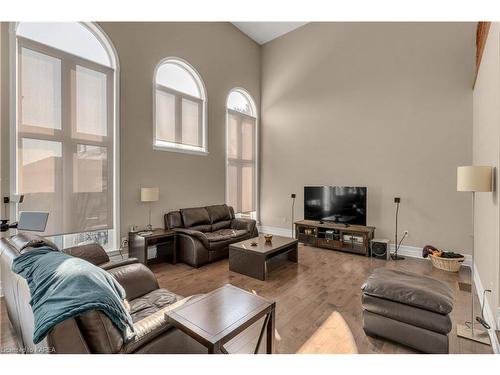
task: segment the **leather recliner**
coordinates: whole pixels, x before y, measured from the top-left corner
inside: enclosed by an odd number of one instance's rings
[[[177,231],[177,248],[179,260],[192,266],[197,267],[228,257],[229,249],[229,245],[241,241],[258,236],[258,231],[255,220],[243,218],[236,218],[232,207],[223,204],[204,207],[188,208],[170,212],[165,215],[165,228]]]
[[[108,270],[113,268],[130,264],[137,263],[139,259],[135,258],[128,258],[117,260],[111,260],[105,250],[98,244],[94,243],[91,244],[81,245],[63,249],[61,251],[72,256],[83,259],[105,270]]]
[[[107,261],[100,264],[106,264],[107,269],[125,289],[136,334],[132,341],[124,342],[122,334],[103,313],[97,310],[90,311],[75,318],[66,320],[57,325],[41,343],[35,345],[33,341],[34,317],[30,304],[31,294],[25,279],[11,271],[12,260],[23,253],[27,248],[45,245],[58,249],[53,243],[39,236],[23,233],[0,241],[1,282],[8,315],[14,331],[18,345],[17,352],[28,353],[108,353],[206,353],[206,349],[194,340],[169,324],[164,316],[166,312],[197,296],[185,298],[160,287],[152,271],[137,261],[117,262],[112,268]],[[85,245],[88,252],[84,255],[99,263],[107,256],[99,245]],[[68,253],[82,255],[81,249],[71,248]],[[14,348],[2,348],[8,350]]]

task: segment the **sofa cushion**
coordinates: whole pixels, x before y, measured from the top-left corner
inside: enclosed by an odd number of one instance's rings
[[[449,286],[442,282],[432,278],[409,272],[383,268],[379,268],[374,270],[363,285],[362,290],[365,294],[393,301],[442,314],[449,314],[453,308],[453,293]]]
[[[180,210],[184,225],[185,228],[191,228],[196,226],[205,225],[211,225],[211,221],[207,210],[203,207],[196,208],[189,208]]]
[[[231,227],[231,220],[223,220],[225,221],[220,221],[212,224],[212,231],[217,231],[221,229],[227,229]]]
[[[136,350],[152,341],[155,337],[172,328],[172,325],[169,323],[165,314],[173,309],[199,296],[194,296],[183,298],[164,289],[158,289],[153,296],[154,291],[148,296],[141,297],[141,301],[133,301],[130,308],[133,309],[134,302],[138,302],[136,308],[142,306],[149,310],[147,314],[132,315],[134,320],[135,337],[122,347],[122,352],[127,353],[135,352]],[[170,298],[174,296],[176,298]]]
[[[213,224],[218,222],[223,221],[231,220],[231,215],[228,207],[225,203],[221,205],[217,205],[207,206],[206,208],[211,220],[212,225]]]
[[[425,329],[444,334],[448,334],[451,330],[452,324],[449,314],[444,315],[412,306],[364,294],[362,298],[362,303],[363,309],[379,315]]]
[[[190,227],[188,228],[195,231],[203,232],[203,233],[207,232],[211,232],[212,230],[212,225],[208,224],[209,225],[198,225]]]
[[[246,235],[248,232],[244,230],[222,229],[208,233],[205,234],[208,239],[209,242],[216,242],[223,241],[231,239],[235,239]]]
[[[138,321],[143,319],[149,316],[157,311],[182,299],[182,297],[165,289],[160,288],[153,291],[131,301],[129,301],[130,309],[130,313],[134,324]]]

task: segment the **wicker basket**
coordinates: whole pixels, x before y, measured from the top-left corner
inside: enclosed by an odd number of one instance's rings
[[[433,265],[435,267],[442,270],[453,272],[457,272],[459,271],[461,266],[465,259],[464,257],[458,258],[448,258],[438,257],[430,254],[429,257],[430,258]]]

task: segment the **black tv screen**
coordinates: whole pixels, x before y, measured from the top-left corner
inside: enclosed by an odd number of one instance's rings
[[[304,189],[304,219],[345,224],[362,225],[366,225],[366,213],[367,191],[366,187],[325,186],[306,186]]]

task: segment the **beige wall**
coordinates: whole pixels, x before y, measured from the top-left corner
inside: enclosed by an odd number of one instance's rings
[[[496,170],[495,187],[499,182],[498,171],[500,148],[500,23],[493,23],[490,29],[473,95],[474,128],[473,135],[473,154],[474,164],[494,166]],[[478,193],[476,198],[475,227],[475,264],[484,289],[492,289],[492,294],[488,298],[489,304],[494,314],[498,311],[499,303],[500,263],[499,244],[500,226],[499,217],[498,188],[492,193]]]
[[[148,218],[148,206],[139,201],[140,186],[158,186],[160,190],[160,202],[153,204],[153,226],[163,227],[163,214],[170,209],[224,202],[225,198],[225,101],[230,90],[235,87],[243,87],[249,91],[259,105],[260,99],[259,65],[260,47],[229,23],[101,23],[100,25],[112,40],[118,52],[121,70],[120,74],[121,98],[120,157],[121,231],[124,235],[131,225],[146,225]],[[188,61],[202,75],[208,95],[208,157],[163,151],[154,151],[152,147],[153,137],[152,91],[153,71],[160,60],[169,56],[180,57]]]
[[[469,196],[456,192],[456,166],[470,164],[472,157],[472,84],[475,48],[475,23],[313,23],[300,28],[265,45],[262,50],[261,107],[261,220],[263,225],[290,228],[290,193],[297,193],[296,218],[303,217],[303,185],[359,185],[368,187],[368,224],[377,227],[376,236],[392,239],[394,231],[394,196],[401,196],[400,231],[409,230],[409,237],[404,244],[419,247],[428,244],[465,253],[470,251],[471,210]]]

